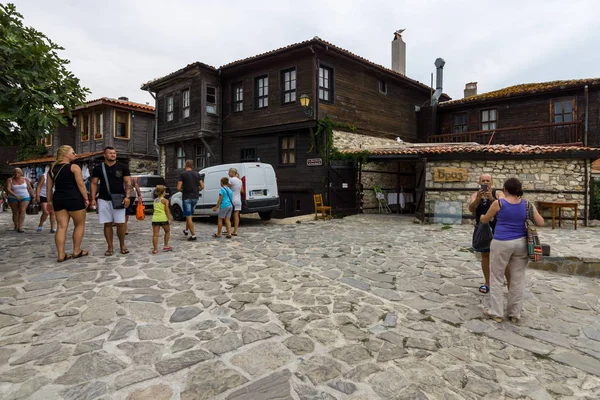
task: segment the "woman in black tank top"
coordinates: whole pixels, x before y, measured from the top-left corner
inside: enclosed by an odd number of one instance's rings
[[[58,227],[55,237],[55,241],[58,253],[58,262],[62,262],[71,258],[77,258],[88,255],[87,251],[81,249],[81,244],[84,232],[86,215],[86,209],[89,204],[80,166],[70,163],[76,159],[75,153],[70,146],[64,145],[58,149],[55,162],[52,166],[47,182],[47,194],[48,204],[54,208]],[[65,250],[66,234],[70,218],[74,221],[73,244],[73,255],[67,255]]]

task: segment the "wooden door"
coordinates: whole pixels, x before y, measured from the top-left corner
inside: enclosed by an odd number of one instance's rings
[[[354,161],[347,161],[331,160],[329,164],[329,180],[330,184],[329,193],[329,199],[327,199],[326,204],[332,206],[332,210],[333,214],[342,215],[347,215],[356,214],[358,210],[356,187],[356,167]]]

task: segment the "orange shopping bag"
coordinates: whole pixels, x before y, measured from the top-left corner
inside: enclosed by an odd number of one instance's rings
[[[136,219],[139,220],[144,220],[145,218],[145,211],[144,213],[145,207],[141,202],[142,201],[138,202],[136,210]]]

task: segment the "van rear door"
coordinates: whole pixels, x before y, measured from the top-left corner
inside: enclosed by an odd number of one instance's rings
[[[266,197],[271,197],[268,190],[266,169],[260,164],[253,164],[247,166],[245,179],[246,183],[246,199],[251,200],[256,199],[260,199]]]

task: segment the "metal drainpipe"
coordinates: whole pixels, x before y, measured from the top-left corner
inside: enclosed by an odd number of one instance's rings
[[[588,176],[588,165],[590,162],[590,160],[585,158],[584,163],[584,177],[585,175],[584,182],[584,226],[588,227],[588,218],[589,212],[588,207],[588,199],[590,195],[590,193],[588,193],[589,189],[589,183],[590,179]]]
[[[584,138],[584,146],[586,146],[587,148],[588,142],[588,124],[589,104],[588,85],[584,86],[585,107]]]
[[[158,171],[158,175],[161,175],[161,159],[160,148],[157,143],[158,131],[158,104],[157,97],[148,89],[147,88],[147,92],[152,96],[155,101],[155,123],[154,142],[154,146],[155,146],[158,159],[157,166]]]

